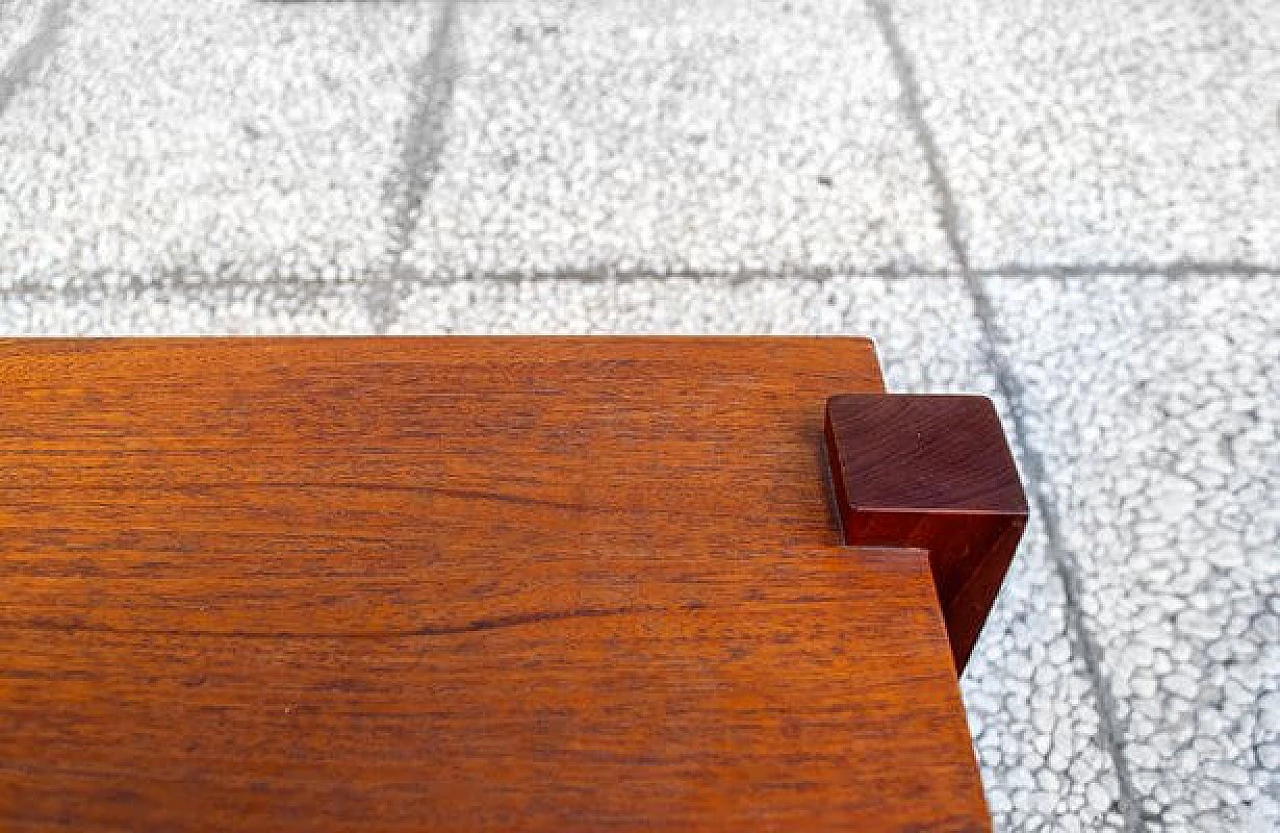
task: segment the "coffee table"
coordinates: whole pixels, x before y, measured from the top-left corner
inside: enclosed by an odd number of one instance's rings
[[[1026,504],[994,412],[984,398],[886,395],[872,343],[858,338],[466,338],[11,340],[0,345],[0,829],[21,830],[904,830],[975,831],[990,828],[957,681],[1025,525]]]

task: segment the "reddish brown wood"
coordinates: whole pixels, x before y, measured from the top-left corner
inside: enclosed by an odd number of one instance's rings
[[[1026,524],[1029,511],[1016,468],[992,402],[981,396],[858,394],[832,397],[828,403],[826,431],[833,480],[846,543],[862,546],[917,547],[927,550],[958,669],[963,670],[995,598]]]
[[[883,390],[872,347],[861,339],[455,339],[0,341],[0,829],[34,830],[988,830],[988,822],[926,554],[920,551],[844,548],[823,485],[823,402],[835,392]]]

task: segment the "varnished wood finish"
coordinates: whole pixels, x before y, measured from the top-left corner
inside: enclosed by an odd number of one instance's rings
[[[855,394],[835,396],[828,402],[826,429],[833,481],[846,542],[851,545],[918,547],[928,551],[958,670],[965,667],[1027,523],[1028,508],[1016,468],[992,402],[982,396]]]
[[[860,339],[310,339],[306,340],[0,341],[0,829],[31,830],[986,830],[989,825],[925,552],[861,549],[843,547],[824,487],[823,404],[833,392],[883,389],[871,345]]]

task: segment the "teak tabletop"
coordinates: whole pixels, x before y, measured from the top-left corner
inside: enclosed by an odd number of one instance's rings
[[[485,830],[987,830],[990,826],[956,680],[1026,520],[1020,494],[972,477],[977,502],[925,494],[941,515],[914,507],[923,474],[913,469],[906,492],[863,485],[948,454],[940,421],[912,423],[916,399],[886,396],[873,347],[864,339],[417,338],[411,339],[12,340],[0,343],[0,830],[480,831]],[[883,437],[898,425],[921,443],[933,429],[944,442],[907,463]],[[1014,505],[1007,521],[991,521],[987,499]],[[962,469],[975,452],[968,447],[951,455]]]

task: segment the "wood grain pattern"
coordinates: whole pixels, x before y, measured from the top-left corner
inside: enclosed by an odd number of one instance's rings
[[[456,339],[0,341],[0,745],[0,830],[987,830],[989,825],[925,552],[844,548],[823,484],[823,403],[833,392],[883,389],[871,345],[859,339]]]
[[[889,394],[849,394],[832,397],[828,404],[826,427],[833,481],[846,542],[852,545],[918,547],[928,551],[958,670],[963,670],[999,590],[1028,520],[1028,507],[1015,464],[991,400],[980,396]]]

